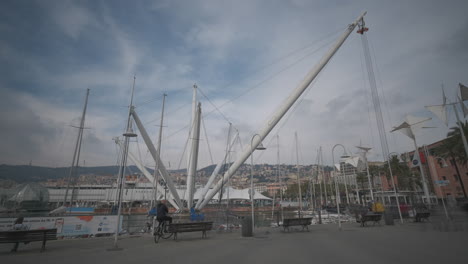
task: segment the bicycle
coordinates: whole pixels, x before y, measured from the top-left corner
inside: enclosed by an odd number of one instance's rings
[[[158,243],[160,238],[167,239],[171,237],[172,237],[173,233],[169,233],[167,230],[167,222],[169,221],[162,221],[164,222],[160,222],[153,234],[155,243]]]

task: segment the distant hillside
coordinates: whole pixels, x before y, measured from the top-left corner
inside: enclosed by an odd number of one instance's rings
[[[56,179],[68,177],[70,169],[70,167],[63,167],[55,168],[24,165],[6,165],[2,164],[0,167],[0,180],[10,180],[18,183],[31,182],[36,182],[45,181],[49,179]],[[102,166],[98,167],[78,167],[78,174],[110,175],[117,175],[119,170],[119,166]],[[211,165],[201,169],[198,171],[203,171],[205,175],[211,175],[216,165]],[[126,172],[140,172],[136,166],[129,166]],[[178,170],[169,170],[169,172],[182,173],[186,171],[186,169],[182,169]],[[150,173],[152,174],[154,170],[147,168]]]
[[[55,179],[68,177],[70,167],[66,167],[54,168],[34,166],[24,165],[0,165],[0,180],[10,180],[14,181],[18,183],[29,182],[34,182],[45,181],[48,179]],[[113,175],[117,174],[119,169],[118,166],[104,166],[100,167],[81,167],[77,170],[79,174]],[[136,166],[130,166],[130,170],[136,172],[140,172]]]

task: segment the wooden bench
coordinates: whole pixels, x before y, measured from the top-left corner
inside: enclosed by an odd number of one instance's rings
[[[202,238],[206,238],[206,231],[212,230],[213,224],[213,222],[191,222],[189,223],[173,223],[168,226],[168,232],[170,233],[174,233],[174,240],[177,240],[177,235],[178,233],[189,232],[193,232],[202,231]]]
[[[415,222],[422,222],[423,219],[429,220],[428,219],[430,215],[430,212],[416,212],[415,217]]]
[[[288,230],[289,232],[289,227],[292,226],[302,226],[302,230],[307,229],[308,232],[308,225],[310,225],[312,220],[312,218],[310,217],[308,218],[294,218],[284,219],[282,225],[284,229],[284,231]]]
[[[356,219],[358,220],[356,221],[361,223],[361,227],[365,227],[366,226],[366,222],[374,222],[374,226],[377,223],[379,223],[379,225],[382,218],[382,214],[362,214],[361,216],[360,214],[360,219]]]
[[[12,252],[16,252],[20,243],[24,242],[25,243],[40,241],[42,241],[42,246],[40,251],[42,252],[45,250],[46,240],[57,240],[57,229],[39,229],[37,230],[29,230],[7,231],[0,231],[0,243],[15,243],[15,245],[11,251]]]

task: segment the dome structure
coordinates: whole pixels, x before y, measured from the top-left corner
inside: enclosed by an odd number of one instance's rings
[[[7,207],[19,209],[32,210],[42,210],[46,208],[49,201],[49,192],[46,188],[39,184],[33,183],[28,183],[26,184],[22,184],[17,186],[14,191],[12,196],[8,199],[7,203]]]

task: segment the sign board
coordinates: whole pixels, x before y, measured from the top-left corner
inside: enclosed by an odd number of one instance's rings
[[[449,185],[450,181],[449,183],[449,180],[436,180],[435,183],[436,185],[441,186],[445,186]]]
[[[97,216],[89,215],[84,215],[82,216],[73,216],[51,217],[25,217],[23,223],[29,230],[38,229],[46,229],[57,228],[57,237],[70,237],[87,235],[106,234],[115,233],[115,231],[117,220],[117,216],[113,215],[101,215]],[[13,229],[13,224],[16,218],[0,218],[0,231],[5,231]]]

